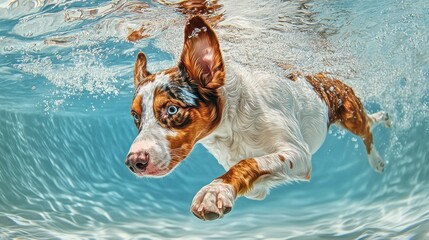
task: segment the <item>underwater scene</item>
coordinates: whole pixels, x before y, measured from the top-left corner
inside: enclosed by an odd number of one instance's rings
[[[194,0],[186,1],[152,0],[0,0],[0,239],[429,239],[429,0],[322,0],[318,1],[306,0]],[[310,74],[321,72],[329,73],[352,87],[369,113],[385,110],[393,120],[391,128],[377,127],[373,129],[375,146],[386,163],[384,172],[378,174],[369,165],[365,147],[360,138],[339,127],[331,126],[324,143],[312,157],[312,174],[310,182],[293,182],[271,189],[270,194],[262,201],[238,198],[232,211],[223,218],[213,221],[202,221],[194,216],[190,210],[193,197],[200,189],[226,172],[202,144],[197,144],[189,156],[170,174],[162,178],[138,178],[125,166],[125,159],[138,132],[130,112],[134,92],[133,73],[137,55],[141,50],[146,54],[149,71],[155,72],[177,65],[183,47],[185,23],[193,15],[203,16],[212,26],[218,37],[223,56],[247,68],[284,76],[294,72]]]

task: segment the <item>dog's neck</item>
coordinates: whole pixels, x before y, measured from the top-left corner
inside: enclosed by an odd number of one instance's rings
[[[214,131],[200,141],[204,145],[212,152],[221,164],[227,168],[236,163],[228,160],[232,159],[242,159],[248,155],[257,154],[261,146],[254,146],[254,151],[248,152],[239,146],[252,145],[252,138],[249,134],[257,131],[260,126],[259,122],[255,121],[261,114],[261,104],[256,93],[255,86],[249,83],[252,79],[252,75],[236,63],[228,62],[227,64],[225,84],[221,89],[221,94],[224,100],[224,106],[222,114],[222,119],[220,123]]]
[[[227,68],[225,85],[222,88],[222,97],[224,100],[224,107],[223,111],[222,122],[227,121],[231,121],[239,115],[239,110],[242,106],[248,100],[245,96],[247,95],[248,91],[247,86],[243,82],[243,77],[240,72],[232,68]]]
[[[254,101],[251,85],[245,83],[249,80],[249,74],[242,69],[242,67],[237,64],[232,62],[228,62],[226,70],[226,77],[225,84],[222,88],[222,96],[224,100],[224,106],[221,124],[234,122],[238,119],[242,119],[244,114],[243,109],[245,108],[250,111],[249,107],[254,106],[253,99]],[[236,124],[233,124],[232,127],[240,127],[238,126],[233,126]]]

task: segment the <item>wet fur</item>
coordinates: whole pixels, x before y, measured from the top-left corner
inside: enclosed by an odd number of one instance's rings
[[[183,51],[178,66],[153,74],[146,70],[146,58],[142,52],[137,57],[134,74],[135,93],[132,105],[132,113],[139,133],[130,150],[126,163],[134,173],[140,176],[162,176],[172,171],[189,153],[197,142],[201,143],[215,156],[226,172],[199,191],[194,198],[191,209],[195,216],[204,220],[211,220],[222,217],[231,210],[237,197],[244,196],[254,199],[263,199],[268,193],[271,187],[285,182],[310,180],[312,171],[311,156],[323,143],[330,125],[337,124],[344,127],[362,138],[365,144],[370,164],[378,173],[384,170],[384,163],[373,146],[371,128],[377,123],[390,124],[387,113],[381,112],[371,115],[366,114],[360,101],[351,88],[340,81],[323,74],[308,76],[293,73],[288,79],[267,72],[253,71],[233,62],[233,60],[224,61],[221,52],[218,40],[213,30],[202,18],[197,16],[190,19],[186,26]],[[169,106],[175,106],[177,110],[173,115],[168,112]]]

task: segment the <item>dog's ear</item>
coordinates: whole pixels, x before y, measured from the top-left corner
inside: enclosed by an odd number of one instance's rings
[[[185,27],[184,46],[181,56],[180,66],[184,68],[192,81],[199,85],[200,88],[208,90],[215,90],[224,85],[224,80],[225,76],[224,69],[224,65],[221,54],[218,40],[216,35],[212,28],[199,16],[195,16],[189,20]]]
[[[143,52],[139,52],[139,53],[136,60],[134,68],[134,87],[135,87],[145,78],[150,75],[152,75],[146,70],[147,62],[145,54]]]

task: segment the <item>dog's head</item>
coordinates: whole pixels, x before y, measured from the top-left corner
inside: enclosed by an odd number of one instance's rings
[[[140,52],[137,57],[134,70],[134,83],[135,91],[132,103],[131,112],[135,124],[138,130],[138,134],[131,147],[125,162],[132,172],[139,176],[164,176],[173,170],[190,152],[196,142],[211,133],[217,126],[221,119],[224,102],[220,94],[220,89],[224,84],[225,75],[223,62],[217,38],[213,30],[201,17],[197,16],[190,19],[185,27],[184,47],[178,65],[152,75],[146,68],[146,56]]]

